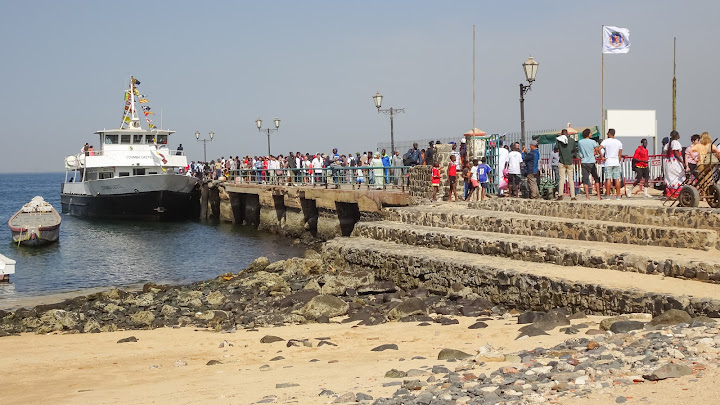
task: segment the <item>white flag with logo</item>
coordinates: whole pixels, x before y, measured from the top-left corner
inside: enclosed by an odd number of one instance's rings
[[[603,26],[603,46],[602,53],[627,53],[630,47],[629,34],[629,30],[626,28],[621,28],[610,26]]]

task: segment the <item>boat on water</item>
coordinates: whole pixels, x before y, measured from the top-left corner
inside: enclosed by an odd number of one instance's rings
[[[85,218],[133,219],[140,220],[180,220],[199,217],[199,179],[185,173],[189,164],[183,150],[172,150],[168,148],[169,138],[175,131],[160,129],[153,124],[152,113],[147,98],[138,91],[139,80],[131,76],[129,86],[125,93],[125,108],[120,128],[99,130],[94,133],[99,136],[99,148],[93,148],[86,144],[79,154],[65,157],[66,176],[61,189],[62,212]],[[143,128],[140,123],[140,114],[144,115],[148,128]]]
[[[39,246],[57,242],[59,238],[61,220],[60,216],[50,203],[46,202],[42,197],[36,196],[30,202],[26,204],[10,218],[8,225],[12,233],[13,242],[19,245],[34,246]]]

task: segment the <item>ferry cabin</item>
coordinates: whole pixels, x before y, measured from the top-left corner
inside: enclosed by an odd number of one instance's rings
[[[73,161],[73,157],[69,157],[66,166],[71,172],[66,175],[66,182],[76,182],[109,179],[123,177],[177,173],[186,168],[187,160],[183,150],[171,150],[168,146],[168,137],[175,131],[160,130],[152,131],[144,131],[119,129],[98,131],[101,147],[97,150],[93,150],[83,154],[78,154]]]

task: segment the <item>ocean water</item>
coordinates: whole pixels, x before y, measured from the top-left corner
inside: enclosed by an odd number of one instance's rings
[[[7,223],[10,217],[34,196],[40,195],[61,213],[60,188],[65,173],[46,173],[42,174],[0,174],[0,218],[2,222],[0,233],[0,253],[16,261],[16,272],[9,283],[0,283],[0,309],[10,306],[19,299],[101,287],[137,285],[149,281],[160,283],[182,283],[209,279],[226,272],[236,272],[244,268],[259,256],[266,256],[272,261],[301,255],[305,248],[293,245],[290,239],[261,232],[246,226],[200,221],[190,221],[170,223],[157,223],[137,221],[106,221],[81,219],[63,214],[59,243],[39,248],[19,247],[13,242]]]

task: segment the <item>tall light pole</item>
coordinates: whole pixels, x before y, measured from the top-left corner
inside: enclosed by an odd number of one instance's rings
[[[203,162],[207,163],[206,152],[206,143],[212,141],[214,136],[214,132],[212,131],[209,132],[209,139],[204,138],[200,140],[200,135],[199,131],[196,131],[195,134],[196,140],[200,141],[198,142],[203,142],[203,146],[204,156]]]
[[[394,114],[399,113],[404,113],[406,109],[402,108],[397,108],[381,109],[381,107],[383,96],[378,92],[373,97],[374,102],[379,114],[381,112],[390,115],[390,124],[391,146],[391,155],[395,153],[394,142]]]
[[[520,83],[520,102],[521,124],[521,138],[525,146],[528,144],[526,137],[525,130],[524,107],[524,95],[530,90],[531,86],[535,79],[538,68],[539,63],[530,56],[527,61],[522,64],[528,85],[524,85],[523,83]]]
[[[255,122],[257,127],[260,132],[266,132],[267,134],[268,156],[272,155],[271,154],[270,147],[270,133],[273,131],[277,131],[279,128],[280,123],[280,119],[276,117],[273,121],[275,128],[270,128],[262,129],[262,119],[258,118]]]

